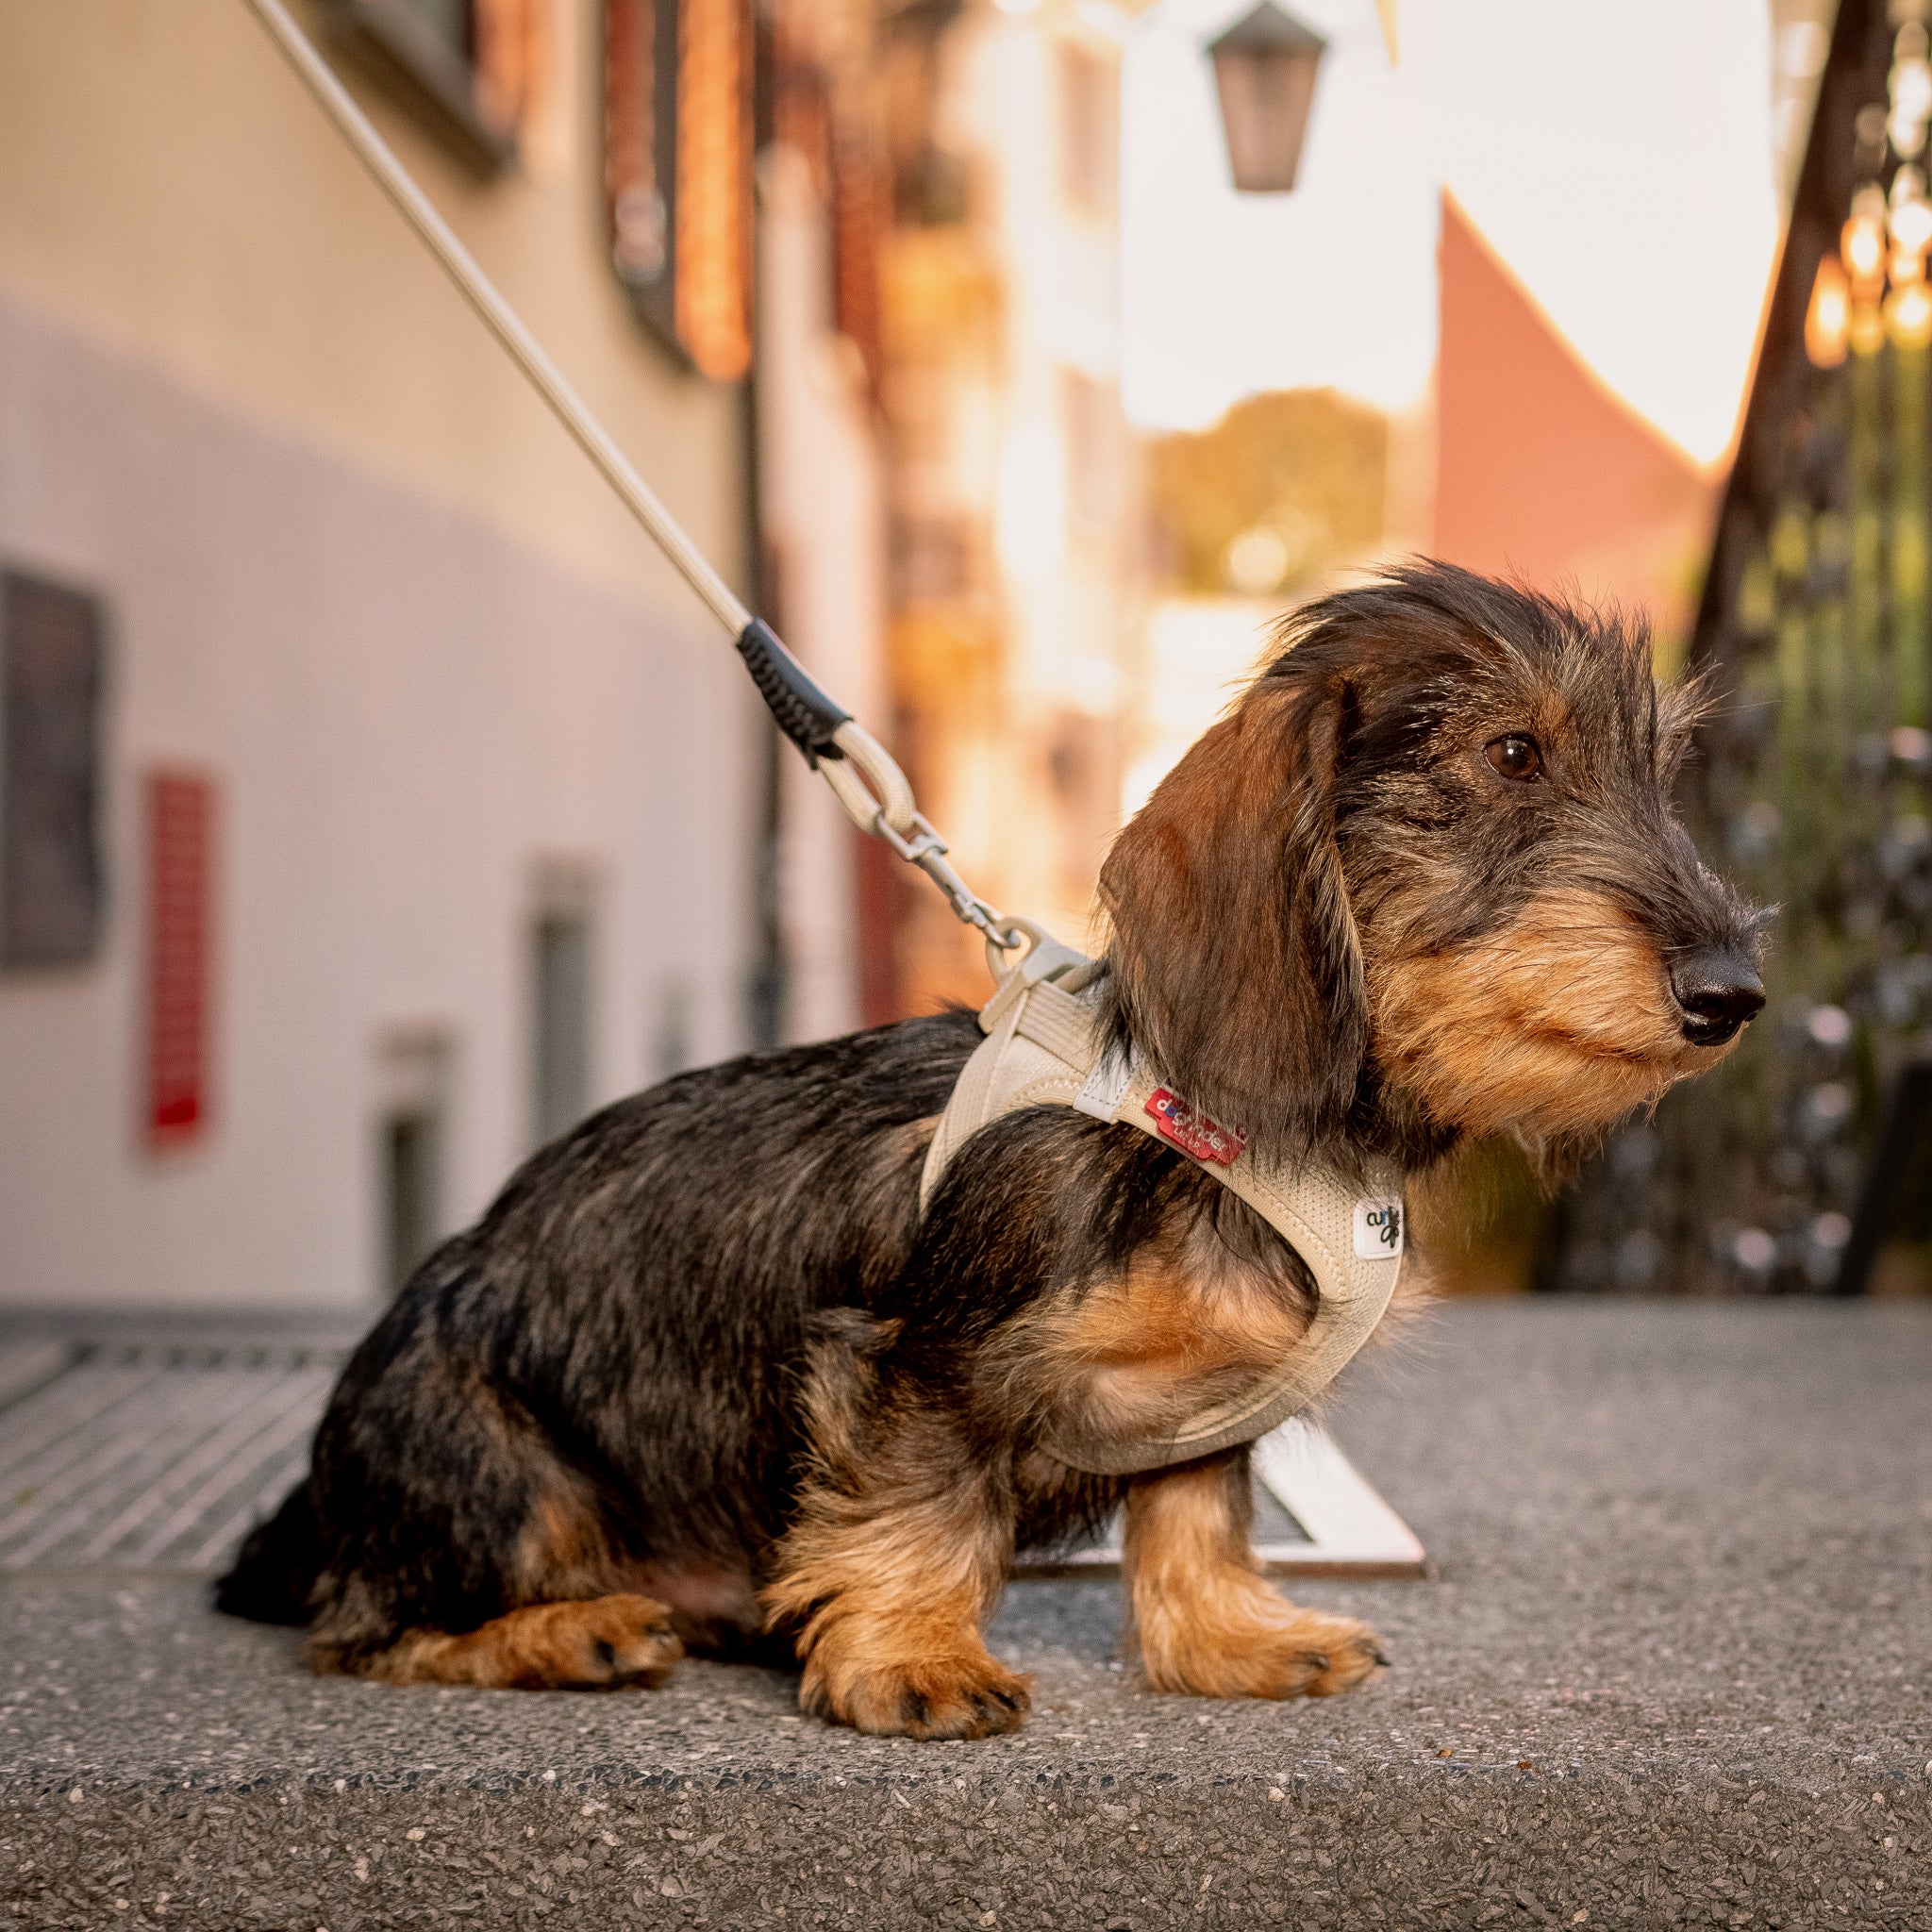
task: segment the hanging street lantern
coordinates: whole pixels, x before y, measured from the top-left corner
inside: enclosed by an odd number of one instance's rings
[[[1263,0],[1209,44],[1234,184],[1242,192],[1286,192],[1293,189],[1312,100],[1318,63],[1326,46],[1325,39],[1270,0]]]

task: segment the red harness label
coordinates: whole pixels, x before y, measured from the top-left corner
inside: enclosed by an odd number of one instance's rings
[[[1247,1137],[1243,1130],[1225,1126],[1179,1099],[1172,1091],[1163,1087],[1156,1090],[1145,1104],[1145,1112],[1153,1119],[1160,1136],[1195,1159],[1231,1167],[1244,1148]]]

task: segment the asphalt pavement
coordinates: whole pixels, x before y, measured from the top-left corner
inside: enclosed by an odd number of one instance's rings
[[[662,1690],[590,1695],[409,1690],[308,1676],[291,1635],[214,1617],[194,1574],[132,1566],[25,1567],[0,1577],[0,1924],[353,1931],[378,1926],[1158,1928],[1165,1927],[1932,1926],[1932,1304],[1534,1302],[1457,1304],[1351,1375],[1331,1414],[1336,1436],[1432,1551],[1433,1582],[1300,1585],[1297,1596],[1374,1621],[1394,1667],[1350,1698],[1268,1706],[1146,1695],[1116,1654],[1121,1608],[1112,1584],[1033,1582],[1010,1590],[991,1635],[996,1652],[1034,1674],[1034,1718],[1018,1737],[964,1745],[867,1740],[799,1717],[786,1674],[688,1661]]]

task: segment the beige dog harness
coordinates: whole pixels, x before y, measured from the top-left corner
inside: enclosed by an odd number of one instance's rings
[[[1320,1298],[1313,1322],[1290,1354],[1241,1392],[1204,1408],[1160,1438],[1047,1439],[1042,1445],[1071,1467],[1095,1474],[1128,1474],[1161,1468],[1254,1440],[1308,1405],[1357,1354],[1384,1315],[1396,1285],[1406,1241],[1399,1179],[1391,1170],[1373,1176],[1368,1193],[1318,1168],[1258,1161],[1245,1146],[1245,1136],[1192,1110],[1148,1069],[1102,1053],[1087,992],[1100,974],[1098,964],[1028,923],[1016,921],[1034,941],[1025,958],[1001,974],[998,989],[978,1015],[986,1038],[962,1069],[927,1153],[920,1190],[924,1208],[950,1159],[973,1132],[1004,1114],[1041,1105],[1067,1105],[1102,1121],[1130,1124],[1178,1150],[1257,1210],[1297,1253],[1314,1278]]]

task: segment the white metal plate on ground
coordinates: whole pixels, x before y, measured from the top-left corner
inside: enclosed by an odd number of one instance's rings
[[[1256,1550],[1269,1574],[1304,1577],[1422,1578],[1429,1574],[1428,1557],[1419,1540],[1318,1424],[1296,1418],[1256,1442],[1253,1454]],[[1024,1560],[1014,1569],[1018,1576],[1100,1576],[1119,1574],[1121,1555],[1118,1522],[1097,1543],[1047,1560]]]

